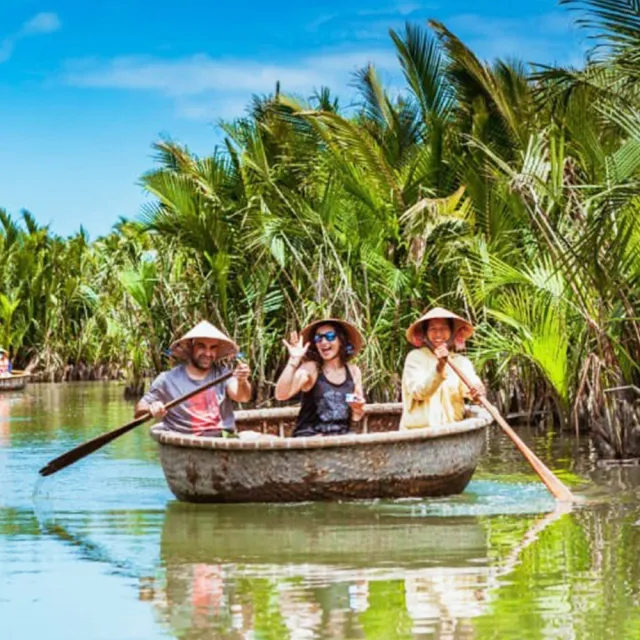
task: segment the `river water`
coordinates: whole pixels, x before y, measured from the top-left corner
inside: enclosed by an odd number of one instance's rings
[[[282,505],[187,505],[178,503],[168,491],[157,458],[156,446],[143,426],[69,468],[38,483],[37,470],[53,457],[87,439],[131,420],[132,405],[122,400],[122,386],[98,383],[67,385],[31,385],[24,393],[0,394],[0,639],[128,640],[166,638],[192,639],[311,639],[315,638],[428,639],[640,638],[640,466],[598,466],[587,441],[541,437],[526,429],[520,432],[542,459],[586,500],[571,511],[559,509],[509,442],[495,428],[489,433],[481,465],[465,493],[454,498],[363,503]]]

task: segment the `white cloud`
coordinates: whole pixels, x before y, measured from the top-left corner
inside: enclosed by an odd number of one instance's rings
[[[348,10],[338,13],[324,14],[309,24],[306,28],[311,31],[323,30],[332,32],[334,36],[347,41],[355,39],[359,40],[388,38],[388,28],[399,28],[403,26],[406,20],[423,20],[438,8],[437,4],[429,2],[404,2],[400,1],[369,9],[353,10]]]
[[[515,18],[496,18],[473,14],[458,14],[442,20],[446,26],[480,57],[485,59],[506,58],[516,58],[528,62],[543,63],[547,64],[555,62],[563,64],[577,59],[582,51],[579,32],[573,27],[572,20],[568,14],[556,12]]]
[[[382,71],[398,71],[397,62],[392,50],[378,49],[366,51],[335,51],[303,58],[289,64],[251,60],[216,59],[204,54],[177,59],[138,56],[120,57],[108,60],[85,59],[68,63],[62,77],[64,83],[71,86],[87,88],[125,90],[155,93],[172,98],[181,117],[193,119],[208,119],[241,115],[252,94],[272,93],[278,81],[283,92],[306,97],[322,86],[329,86],[337,94],[344,92],[348,86],[353,72],[371,62]]]
[[[319,82],[320,78],[316,69],[310,67],[269,64],[262,65],[252,61],[218,61],[206,55],[196,55],[176,60],[141,57],[119,57],[106,62],[86,61],[71,64],[63,80],[72,86],[154,91],[173,96],[196,95],[211,91],[251,90],[256,92],[271,91],[278,80],[284,85],[295,89]]]
[[[23,36],[30,35],[53,33],[61,28],[61,21],[55,13],[45,12],[43,13],[39,13],[24,24],[21,30]]]
[[[214,120],[218,118],[225,118],[213,104],[201,103],[203,104],[186,102],[178,105],[177,111],[180,116],[189,120]],[[235,114],[237,115],[240,113],[244,105],[240,105],[240,110]]]
[[[311,22],[307,27],[308,30],[314,31],[326,24],[330,23],[335,19],[339,17],[340,13],[332,13],[330,14],[324,14],[320,16],[316,19]]]
[[[187,120],[193,120],[213,122],[220,120],[231,120],[245,114],[249,103],[246,97],[233,97],[221,95],[213,95],[211,96],[203,96],[194,100],[178,101],[176,105],[176,111],[178,116]]]
[[[436,8],[436,5],[430,4],[423,4],[407,2],[408,3],[400,3],[377,9],[369,9],[357,11],[357,15],[364,16],[379,16],[383,15],[388,16],[392,16],[396,15],[405,16],[409,15],[421,9],[432,9]]]
[[[0,43],[0,63],[9,60],[13,53],[15,46],[19,41],[29,37],[52,33],[61,29],[61,22],[56,13],[46,12],[42,12],[37,14],[23,24],[18,31],[4,38]]]
[[[519,34],[535,32],[544,35],[551,35],[565,32],[571,28],[570,20],[563,14],[555,13],[510,18],[502,17],[494,17],[477,14],[459,14],[446,18],[444,22],[448,28],[455,32],[462,31],[490,37],[505,34]]]

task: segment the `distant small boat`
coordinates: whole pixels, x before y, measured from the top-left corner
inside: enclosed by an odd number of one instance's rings
[[[288,502],[443,496],[462,492],[473,475],[483,446],[485,430],[492,420],[487,411],[474,407],[468,410],[467,418],[459,422],[432,428],[397,431],[402,404],[367,404],[360,433],[338,436],[297,438],[288,437],[300,408],[292,407],[235,412],[238,431],[255,430],[281,437],[259,438],[251,440],[228,438],[206,438],[178,433],[164,428],[159,424],[152,428],[151,435],[160,444],[160,459],[169,488],[179,500],[190,502]]]
[[[21,390],[25,388],[30,376],[30,374],[19,371],[14,371],[8,376],[0,377],[0,392],[9,391]]]

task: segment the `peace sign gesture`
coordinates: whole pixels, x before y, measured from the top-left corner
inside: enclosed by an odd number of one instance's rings
[[[283,343],[289,352],[289,361],[297,366],[302,358],[306,353],[309,347],[309,342],[303,344],[302,336],[298,336],[298,332],[294,331],[290,334],[289,341],[283,339]]]

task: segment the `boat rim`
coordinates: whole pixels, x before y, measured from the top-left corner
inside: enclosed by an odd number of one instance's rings
[[[486,410],[474,407],[469,411],[473,415],[461,421],[434,427],[341,435],[318,437],[263,437],[252,440],[245,440],[233,438],[221,438],[203,437],[165,429],[161,423],[154,425],[150,431],[153,438],[159,443],[178,447],[221,450],[297,450],[335,448],[344,448],[363,445],[385,444],[431,440],[459,435],[485,429],[493,420]]]

